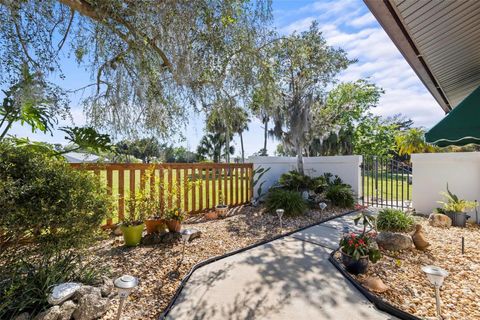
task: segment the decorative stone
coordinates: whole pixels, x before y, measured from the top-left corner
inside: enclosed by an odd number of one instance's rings
[[[436,213],[431,213],[429,217],[429,224],[434,227],[442,227],[447,228],[451,226],[452,225],[452,221],[451,218],[444,214]]]
[[[57,320],[59,317],[61,313],[60,310],[60,306],[56,305],[42,312],[35,317],[34,320]]]
[[[195,239],[200,237],[201,235],[201,231],[197,229],[191,228],[193,229],[187,229],[184,231],[190,231],[190,233],[189,242],[190,242]]]
[[[386,250],[393,251],[398,251],[411,248],[413,243],[413,242],[410,236],[405,234],[389,232],[380,232],[377,237],[376,241],[380,247]]]
[[[113,234],[116,236],[122,236],[123,234],[120,226],[116,226],[113,231]]]
[[[79,283],[69,282],[67,283],[63,283],[58,285],[53,288],[52,292],[48,297],[47,301],[52,305],[56,305],[60,304],[68,299],[75,294],[75,292],[83,285]]]
[[[146,235],[142,238],[142,244],[145,245],[153,245],[157,244],[166,243],[167,244],[176,242],[177,240],[181,238],[181,237],[180,233],[174,232],[163,232],[159,233],[154,233]]]
[[[428,246],[429,248],[430,244],[426,239],[421,225],[419,224],[415,225],[416,229],[413,235],[412,234],[412,239],[416,249],[424,251]]]
[[[58,320],[70,320],[74,311],[76,310],[77,306],[73,301],[69,300],[65,302],[60,306],[60,313],[57,319]]]
[[[102,298],[100,288],[93,287],[89,286],[84,286],[78,290],[75,296],[78,302],[78,306],[73,313],[73,318],[76,320],[91,320],[99,318],[103,315],[108,311],[109,299],[107,298]]]
[[[371,291],[379,293],[382,293],[390,289],[389,288],[389,287],[385,285],[383,281],[380,278],[376,277],[369,277],[362,282],[362,283],[364,287]]]
[[[102,285],[100,287],[101,295],[102,297],[106,297],[110,296],[113,290],[114,286],[113,280],[109,278],[104,276],[103,278],[102,276],[103,281]]]

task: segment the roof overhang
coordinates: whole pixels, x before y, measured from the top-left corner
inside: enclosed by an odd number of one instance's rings
[[[426,87],[443,109],[447,113],[455,107],[476,88],[480,85],[480,25],[476,19],[480,14],[480,1],[447,1],[425,0],[421,1],[407,0],[363,0],[370,10]]]

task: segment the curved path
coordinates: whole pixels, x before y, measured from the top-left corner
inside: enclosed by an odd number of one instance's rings
[[[370,319],[395,319],[392,316],[376,309],[354,286],[346,280],[328,260],[330,252],[337,247],[343,224],[349,224],[353,229],[352,213],[309,228],[214,262],[197,269],[190,277],[165,319],[185,320],[216,319],[222,320],[259,319]]]

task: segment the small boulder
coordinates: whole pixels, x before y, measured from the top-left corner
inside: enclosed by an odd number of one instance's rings
[[[380,278],[376,277],[369,277],[362,282],[363,286],[367,288],[368,290],[379,293],[383,293],[389,289]]]
[[[112,232],[114,236],[122,236],[123,234],[123,233],[120,226],[119,225],[115,227]]]
[[[74,311],[76,310],[77,306],[73,301],[69,300],[65,302],[60,306],[60,311],[59,315],[57,319],[60,320],[70,320]]]
[[[193,229],[186,229],[189,230],[191,232],[190,235],[190,236],[188,241],[190,242],[195,239],[200,237],[201,235],[201,231],[197,229],[191,228]]]
[[[410,236],[405,234],[389,232],[380,232],[377,237],[376,241],[380,247],[386,250],[393,251],[398,251],[411,248],[413,244],[413,242]]]
[[[75,296],[78,302],[78,306],[73,313],[73,318],[76,320],[91,320],[99,318],[103,315],[108,311],[109,299],[101,297],[101,292],[100,288],[93,287],[89,286],[84,286],[78,290]]]
[[[113,290],[114,286],[113,280],[109,278],[104,276],[103,278],[102,276],[103,282],[101,286],[100,285],[101,295],[102,297],[106,297],[110,296]]]
[[[61,313],[60,308],[60,306],[56,305],[42,312],[35,317],[34,320],[58,320],[59,317]]]
[[[451,226],[452,225],[452,221],[451,218],[444,214],[438,213],[431,213],[429,217],[429,225],[435,227],[440,227],[447,228]]]
[[[422,225],[418,224],[414,227],[416,227],[416,229],[412,236],[412,239],[416,249],[424,251],[423,250],[430,246],[430,243],[427,241],[422,228]]]
[[[52,292],[48,297],[47,301],[52,305],[56,305],[60,304],[68,299],[74,295],[77,290],[81,288],[82,284],[73,282],[66,282],[68,283],[63,283],[55,286],[52,291]]]
[[[218,218],[218,213],[214,211],[206,212],[204,216],[206,220],[214,220]]]

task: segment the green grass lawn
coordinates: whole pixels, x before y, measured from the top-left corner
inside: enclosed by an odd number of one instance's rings
[[[411,200],[411,185],[408,185],[407,174],[402,175],[400,174],[392,174],[384,172],[379,172],[377,179],[372,175],[365,175],[363,179],[364,197],[371,199],[372,197],[377,198],[378,193],[378,202],[381,199],[390,201],[392,198],[396,203],[397,199],[399,202],[403,197],[403,200]]]
[[[208,184],[204,171],[202,175],[197,172],[196,180],[201,182],[196,186],[186,192],[183,187],[185,181],[184,170],[179,170],[178,177],[175,169],[173,168],[171,180],[172,186],[179,184],[180,188],[180,195],[173,205],[177,204],[183,210],[190,212],[196,212],[215,207],[220,201],[220,196],[222,193],[224,200],[224,204],[233,205],[249,202],[247,191],[247,179],[245,175],[242,177],[239,169],[237,178],[235,170],[225,181],[223,174],[220,181],[218,177],[212,182],[212,174],[209,175]],[[112,173],[112,196],[116,199],[117,209],[120,195],[119,182],[119,172],[115,169]],[[129,196],[130,190],[130,170],[124,170],[124,198]],[[135,170],[135,191],[140,191],[141,185],[140,170]],[[164,192],[164,197],[166,197],[166,191],[169,185],[168,171],[165,169],[163,178]],[[107,172],[104,170],[100,172],[100,178],[103,184],[107,187]],[[144,189],[148,194],[150,191],[150,182],[147,178]],[[196,179],[192,175],[191,170],[187,174],[187,181],[193,181]],[[159,170],[157,170],[155,176],[155,181],[157,184],[160,180]],[[112,221],[116,222],[118,220],[115,216]],[[238,179],[238,188],[236,181]],[[238,198],[237,195],[237,188],[238,190]]]

